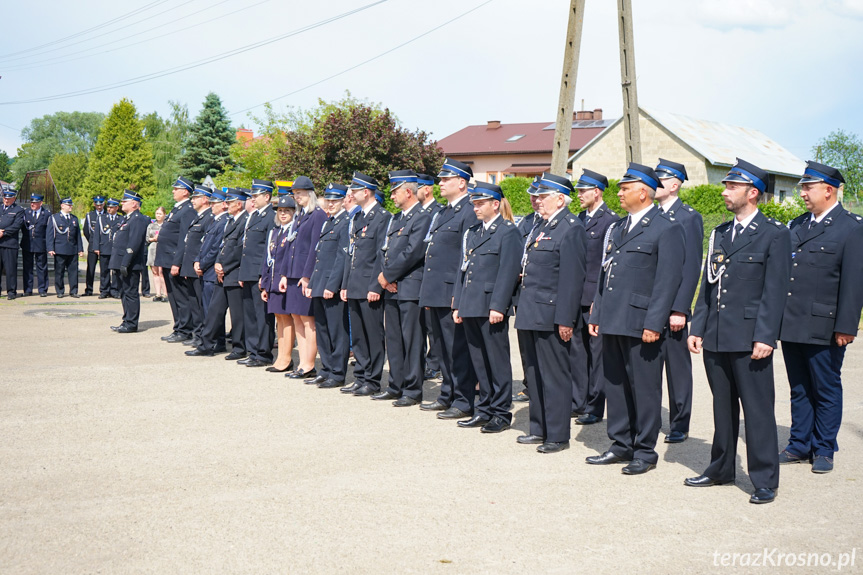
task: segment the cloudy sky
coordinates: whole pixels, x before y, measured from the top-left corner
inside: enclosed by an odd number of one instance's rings
[[[330,0],[315,2],[292,0],[86,0],[80,3],[37,0],[6,5],[0,43],[0,146],[12,157],[21,143],[20,131],[32,118],[60,111],[106,111],[123,96],[132,99],[140,112],[167,113],[169,99],[187,104],[194,117],[208,91],[219,93],[235,125],[251,125],[246,110],[272,100],[275,107],[313,107],[318,99],[337,100],[348,89],[354,96],[387,105],[408,128],[427,130],[439,139],[469,124],[552,121],[556,110],[569,0]],[[806,160],[817,139],[840,127],[863,136],[863,56],[863,0],[633,0],[639,103],[645,107],[758,129]],[[602,108],[607,118],[621,115],[621,102],[616,1],[587,0],[575,108]]]

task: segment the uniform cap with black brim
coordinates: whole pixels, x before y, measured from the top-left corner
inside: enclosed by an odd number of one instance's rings
[[[448,158],[447,157],[440,171],[437,175],[438,178],[459,177],[469,181],[473,176],[473,172],[470,166],[462,162]]]
[[[574,190],[574,186],[569,178],[555,175],[545,171],[540,178],[537,188],[532,193],[532,195],[540,195],[552,193],[559,193],[567,195],[571,195]]]
[[[686,169],[684,165],[679,163],[659,158],[659,163],[655,170],[655,172],[660,179],[664,179],[675,178],[681,181],[685,181],[688,179]]]
[[[809,160],[807,164],[804,174],[798,184],[815,183],[823,182],[835,188],[839,188],[841,184],[845,183],[845,179],[839,170],[830,166]]]
[[[390,192],[391,193],[406,183],[417,183],[417,174],[412,170],[400,170],[396,171],[392,171],[388,174],[391,185]]]
[[[483,182],[476,182],[474,189],[470,193],[470,201],[472,202],[485,199],[502,200],[504,196],[503,192],[500,186]]]
[[[344,199],[348,188],[342,184],[330,183],[325,190],[323,194],[323,198],[329,200],[335,200]]]
[[[653,168],[632,162],[631,162],[626,172],[619,182],[621,184],[625,183],[640,182],[650,187],[655,191],[659,187],[665,188],[659,177],[656,173]]]
[[[736,163],[721,182],[723,183],[730,182],[740,182],[749,184],[758,189],[761,194],[766,191],[769,176],[767,172],[760,168],[744,160],[737,158]]]
[[[190,194],[194,192],[195,185],[189,180],[183,177],[178,177],[176,181],[171,185],[175,189],[179,188],[186,189]]]
[[[352,177],[352,181],[349,187],[352,190],[357,190],[368,189],[376,193],[380,186],[377,180],[372,177],[357,171],[355,171]]]
[[[589,189],[598,188],[603,191],[608,187],[608,179],[603,175],[585,168],[574,187],[577,189]]]

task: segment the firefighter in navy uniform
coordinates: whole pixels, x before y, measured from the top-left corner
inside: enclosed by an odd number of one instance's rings
[[[262,262],[265,256],[269,232],[276,226],[271,200],[274,184],[268,180],[253,179],[251,194],[255,209],[249,214],[242,242],[242,258],[240,263],[239,280],[242,288],[245,341],[245,347],[249,356],[237,362],[248,367],[263,367],[272,364],[275,338],[275,319],[273,314],[267,312],[267,303],[261,297],[261,291],[258,284],[261,276]]]
[[[110,297],[116,299],[120,299],[120,284],[119,277],[111,270],[110,263],[113,251],[113,242],[116,231],[122,221],[122,216],[118,215],[120,203],[117,199],[109,198],[106,201],[106,211],[96,216],[94,230],[90,239],[92,249],[98,257],[100,273],[99,299],[105,299]]]
[[[863,249],[863,218],[844,209],[836,195],[844,179],[839,170],[810,160],[800,183],[802,197],[809,212],[790,222],[792,253],[791,286],[784,311],[780,335],[787,374],[791,390],[791,426],[789,442],[779,455],[779,464],[811,462],[814,474],[832,472],[834,452],[838,450],[836,439],[842,419],[842,393],[841,370],[847,345],[854,341],[863,304],[863,267],[860,260]]]
[[[630,214],[622,221],[609,228],[605,241],[605,255],[590,318],[590,334],[595,337],[601,336],[604,380],[607,403],[607,434],[613,445],[603,454],[586,458],[587,463],[597,465],[629,462],[621,471],[627,475],[639,475],[655,468],[658,458],[655,447],[661,425],[662,375],[662,341],[682,275],[680,264],[684,256],[683,230],[679,224],[663,216],[659,207],[653,204],[656,189],[663,185],[652,168],[631,162],[621,181],[618,194],[622,208]]]
[[[65,297],[64,277],[68,271],[69,290],[71,297],[78,298],[78,257],[83,256],[83,245],[78,218],[71,214],[73,203],[72,198],[63,198],[60,204],[61,212],[52,216],[52,220],[47,235],[47,247],[49,255],[54,256],[55,280],[55,288],[58,298]]]
[[[195,190],[191,196],[190,200],[196,212],[196,216],[191,221],[184,239],[184,252],[179,274],[190,287],[190,293],[194,296],[189,299],[192,333],[192,339],[183,344],[196,348],[202,344],[201,335],[203,330],[204,320],[203,274],[199,274],[195,264],[199,259],[205,234],[215,220],[209,205],[212,192],[210,188],[200,184],[195,186]]]
[[[191,221],[197,215],[189,200],[189,196],[194,190],[194,184],[185,178],[181,177],[174,182],[172,191],[175,204],[165,219],[159,233],[154,264],[162,268],[173,319],[172,333],[160,339],[172,343],[188,341],[191,337],[188,291],[179,274],[179,267],[182,262],[183,252],[183,239]]]
[[[572,393],[570,348],[573,329],[579,327],[581,300],[585,276],[586,233],[582,222],[568,209],[574,187],[568,178],[544,172],[534,194],[541,196],[537,205],[543,223],[538,227],[524,254],[522,265],[522,274],[515,328],[524,332],[522,338],[526,367],[525,376],[531,400],[529,405],[530,425],[528,434],[517,437],[517,442],[524,444],[538,444],[537,451],[541,453],[555,453],[569,448]]]
[[[452,313],[452,303],[454,287],[462,261],[461,252],[464,235],[468,228],[478,222],[476,216],[469,202],[468,187],[473,174],[472,170],[467,164],[447,158],[437,176],[440,180],[441,195],[447,200],[447,205],[432,219],[425,239],[426,247],[424,274],[420,294],[420,305],[429,309],[432,328],[436,339],[441,342],[440,364],[442,375],[442,382],[438,398],[433,402],[422,404],[420,408],[427,411],[438,411],[436,418],[450,420],[467,418],[473,416],[473,411],[477,378],[470,358],[463,324],[454,324]]]
[[[85,289],[84,296],[91,296],[93,293],[96,266],[99,262],[99,255],[95,252],[93,244],[97,231],[98,219],[104,212],[105,197],[101,195],[93,196],[93,209],[86,216],[82,226],[84,235],[88,243],[86,272],[85,273]]]
[[[215,290],[220,286],[215,269],[215,263],[222,245],[228,217],[226,201],[227,195],[227,188],[220,190],[213,190],[209,201],[210,209],[214,218],[213,223],[205,233],[198,258],[194,265],[196,271],[203,281],[202,302],[204,313],[204,326],[206,327]],[[212,348],[214,352],[226,352],[225,329],[226,306],[214,319],[214,344]]]
[[[24,227],[24,209],[15,203],[17,192],[5,187],[2,192],[3,203],[0,207],[0,269],[5,275],[7,290],[7,299],[14,300],[17,295],[17,262],[19,246],[19,233]]]
[[[116,230],[113,240],[113,249],[109,266],[119,279],[123,313],[122,323],[118,326],[111,326],[116,333],[133,333],[137,331],[140,312],[140,296],[138,290],[141,273],[146,273],[147,244],[146,239],[147,228],[151,220],[139,211],[142,199],[136,192],[125,190],[122,202],[122,209],[125,214]]]
[[[518,282],[522,252],[522,237],[514,223],[502,217],[500,208],[505,199],[501,188],[497,185],[478,182],[470,198],[475,213],[480,221],[468,229],[463,240],[462,263],[454,290],[453,317],[455,322],[463,324],[474,370],[479,380],[479,400],[472,419],[457,422],[461,428],[480,427],[483,433],[499,433],[509,428],[511,423],[512,375],[509,340],[509,317],[512,312],[513,295]]]
[[[47,234],[48,228],[51,224],[51,212],[43,206],[43,196],[36,194],[31,194],[29,210],[25,211],[25,226],[22,232],[21,244],[23,259],[23,271],[24,295],[31,295],[33,291],[33,271],[35,266],[38,293],[43,297],[47,297],[48,281],[47,256]]]
[[[384,304],[382,296],[383,289],[377,280],[380,269],[380,256],[387,229],[392,216],[377,201],[378,181],[364,173],[354,172],[348,192],[361,209],[349,220],[349,251],[346,259],[340,298],[348,304],[352,347],[356,364],[354,371],[355,383],[340,390],[358,396],[371,396],[380,392],[385,353],[385,339],[383,322]]]
[[[763,215],[757,208],[758,199],[768,188],[768,172],[739,158],[723,181],[727,185],[723,195],[727,209],[735,214],[734,220],[719,225],[711,234],[705,267],[688,340],[690,351],[699,353],[704,349],[704,366],[713,396],[714,432],[710,463],[702,475],[684,480],[687,486],[702,487],[734,482],[741,403],[746,423],[745,428],[749,475],[755,490],[749,502],[758,504],[769,503],[775,499],[779,481],[778,441],[774,410],[773,350],[776,346],[786,300],[782,294],[790,293],[791,245],[789,230],[783,224]]]
[[[604,238],[609,226],[621,218],[603,203],[603,194],[609,183],[604,175],[585,169],[575,185],[583,210],[577,216],[585,226],[587,242],[586,253],[586,273],[581,302],[581,314],[583,322],[580,329],[574,331],[572,344],[573,398],[572,414],[578,425],[589,425],[601,421],[605,412],[605,397],[602,362],[602,338],[590,336],[588,327],[591,305],[594,299],[604,253]]]
[[[682,164],[660,158],[655,171],[664,185],[658,189],[655,198],[665,215],[683,227],[685,243],[681,282],[676,294],[669,319],[669,331],[662,340],[666,379],[668,389],[669,421],[670,432],[663,440],[667,443],[681,443],[687,439],[690,427],[693,382],[691,357],[687,345],[688,332],[687,325],[691,315],[692,302],[698,285],[702,260],[704,232],[702,216],[695,209],[681,201],[677,196],[682,183],[687,180],[687,171]]]
[[[432,217],[422,209],[417,196],[417,176],[413,170],[390,171],[391,195],[394,203],[401,211],[394,216],[388,228],[387,237],[382,250],[378,283],[385,289],[384,296],[386,335],[386,347],[389,371],[389,384],[386,390],[371,397],[376,400],[394,400],[393,405],[397,407],[413,406],[421,403],[423,390],[423,334],[421,325],[419,300],[424,266],[425,237]]]
[[[328,216],[319,235],[315,248],[315,262],[308,286],[312,294],[317,347],[321,360],[319,375],[324,379],[317,387],[324,388],[344,387],[350,347],[347,304],[340,299],[340,294],[349,244],[348,238],[349,216],[343,207],[347,186],[330,183],[323,193],[324,209]]]
[[[431,310],[426,307],[421,307],[420,318],[423,335],[424,380],[441,380],[440,359],[440,342],[435,338],[431,323]],[[428,174],[417,173],[417,195],[423,209],[432,218],[445,207],[435,200],[433,189],[435,179]]]

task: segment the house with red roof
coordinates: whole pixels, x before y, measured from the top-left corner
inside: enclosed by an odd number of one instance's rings
[[[503,124],[499,121],[490,121],[483,125],[471,125],[438,141],[438,145],[446,155],[470,165],[474,173],[474,180],[498,184],[502,179],[515,176],[532,177],[550,169],[555,129],[553,122]],[[589,143],[613,123],[614,119],[603,119],[601,108],[590,111],[579,111],[574,113],[568,158],[572,156]]]

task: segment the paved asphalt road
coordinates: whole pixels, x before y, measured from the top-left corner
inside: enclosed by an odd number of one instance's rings
[[[574,428],[571,450],[546,456],[514,441],[527,427],[527,406],[515,406],[514,429],[495,436],[458,428],[421,411],[319,389],[218,358],[186,358],[184,346],[158,341],[170,331],[168,304],[144,302],[141,333],[119,336],[107,328],[119,322],[120,304],[116,300],[31,298],[0,302],[0,326],[4,335],[0,388],[0,573],[548,573],[836,572],[836,566],[792,568],[783,554],[817,553],[817,561],[854,561],[843,572],[863,571],[863,464],[862,344],[853,343],[846,358],[844,419],[834,473],[815,476],[806,465],[783,467],[777,502],[759,507],[747,503],[752,486],[745,472],[745,446],[741,438],[737,485],[702,489],[684,487],[682,479],[699,474],[708,463],[712,430],[711,398],[699,357],[695,362],[696,390],[691,439],[680,445],[659,444],[660,465],[645,476],[626,477],[617,466],[598,468],[586,465],[583,459],[608,447],[604,424]],[[777,415],[780,446],[786,441],[790,420],[787,383],[781,361],[777,361]],[[437,388],[426,382],[426,400],[435,396]]]

